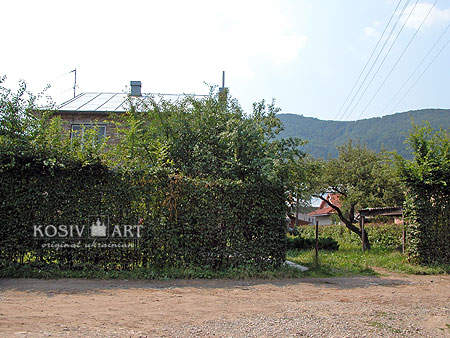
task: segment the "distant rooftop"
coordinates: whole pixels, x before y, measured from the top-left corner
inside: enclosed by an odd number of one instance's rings
[[[58,110],[61,112],[125,112],[129,106],[129,95],[125,93],[82,93],[58,106]],[[144,103],[147,100],[151,99],[160,100],[175,101],[180,98],[188,96],[199,97],[204,97],[207,95],[183,94],[171,94],[150,93],[139,96],[130,96],[133,101]]]

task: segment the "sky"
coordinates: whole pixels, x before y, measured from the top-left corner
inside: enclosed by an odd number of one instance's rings
[[[0,75],[8,76],[4,86],[15,89],[21,78],[35,94],[50,86],[46,93],[58,104],[73,97],[74,68],[77,72],[77,94],[84,92],[123,92],[128,90],[130,81],[141,81],[144,93],[188,93],[205,94],[209,92],[209,85],[221,85],[223,70],[226,74],[225,84],[247,113],[252,111],[252,102],[274,100],[281,111],[327,120],[354,120],[425,108],[450,108],[450,28],[450,0],[435,1],[405,0],[262,0],[218,1],[214,0],[166,1],[80,0],[74,1],[23,0],[0,2],[2,42],[0,57]],[[379,55],[376,64],[369,63]],[[391,17],[391,23],[382,35]]]

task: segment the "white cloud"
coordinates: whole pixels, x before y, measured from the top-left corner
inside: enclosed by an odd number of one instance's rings
[[[416,29],[418,28],[427,14],[430,10],[434,4],[427,2],[418,3],[412,14],[409,19],[406,23],[406,27]],[[423,25],[423,27],[430,27],[434,25],[443,24],[450,22],[450,8],[446,9],[441,9],[435,6],[426,20]],[[406,10],[402,16],[401,21],[403,24],[407,19],[409,14],[414,7],[414,5],[409,5]]]
[[[381,25],[381,23],[382,22],[375,20],[372,25],[376,27]]]
[[[364,28],[364,33],[366,37],[370,38],[374,38],[379,39],[380,35],[381,35],[377,30],[376,28],[369,26]]]

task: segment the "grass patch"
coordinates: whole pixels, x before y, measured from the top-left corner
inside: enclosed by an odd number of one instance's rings
[[[76,269],[61,269],[57,265],[35,266],[31,264],[10,264],[0,267],[0,278],[38,278],[47,279],[70,278],[105,279],[149,280],[191,279],[256,279],[254,278],[267,279],[296,278],[304,276],[300,270],[287,266],[283,266],[275,268],[259,269],[249,266],[236,267],[218,271],[205,267],[186,267],[158,269],[154,269],[139,267],[132,270],[111,270],[107,271],[90,267],[83,267]]]
[[[83,265],[71,269],[62,268],[54,263],[43,264],[39,265],[32,261],[26,264],[12,263],[0,265],[0,278],[10,277],[15,278],[42,278],[46,279],[61,278],[117,279],[137,280],[142,279],[156,279],[160,280],[177,279],[269,279],[312,277],[331,277],[365,275],[377,275],[375,268],[383,268],[393,272],[412,274],[450,274],[450,265],[440,265],[430,266],[416,265],[408,262],[406,257],[399,250],[376,247],[363,253],[359,247],[353,246],[343,246],[337,251],[319,251],[319,264],[315,263],[314,250],[289,250],[286,259],[309,268],[307,272],[302,272],[292,267],[286,266],[275,268],[258,269],[250,266],[244,266],[226,269],[218,271],[208,267],[176,267],[161,269],[156,269],[137,267],[131,270],[104,270],[91,265]]]
[[[314,264],[314,250],[300,251],[296,251],[292,250],[288,252],[287,259],[310,268],[307,274],[319,277],[362,275],[374,275],[377,273],[372,269],[376,267],[386,269],[393,272],[412,274],[446,274],[450,273],[450,265],[444,265],[426,266],[413,264],[407,261],[407,257],[397,250],[384,248],[374,248],[366,252],[362,252],[360,247],[352,246],[341,247],[338,251],[319,251],[319,265]]]

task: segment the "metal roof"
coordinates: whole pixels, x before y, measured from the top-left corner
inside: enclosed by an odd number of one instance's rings
[[[129,94],[123,93],[104,93],[99,92],[95,93],[82,93],[58,106],[58,110],[62,112],[125,112],[128,108],[130,99],[139,106],[145,105],[145,102],[153,99],[157,101],[165,100],[173,102],[181,98],[188,97],[204,97],[208,95],[184,94],[168,94],[154,93],[142,94],[142,96],[129,96]]]
[[[382,207],[368,208],[359,210],[359,213],[364,216],[400,216],[404,213],[403,212],[402,208],[397,206],[393,206],[389,207]]]

